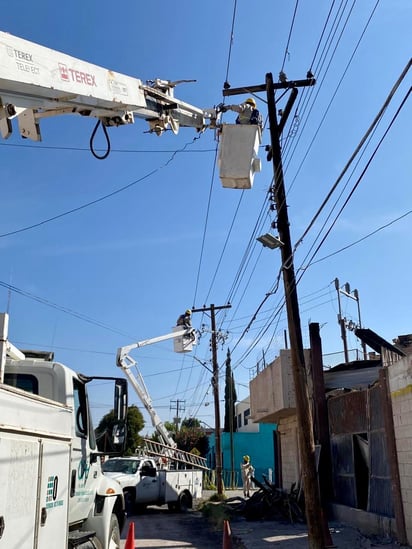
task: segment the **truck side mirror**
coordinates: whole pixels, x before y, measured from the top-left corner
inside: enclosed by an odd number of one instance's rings
[[[113,426],[112,433],[112,442],[113,446],[120,449],[120,450],[124,449],[126,440],[126,427],[124,423],[117,423]]]
[[[127,379],[118,378],[115,380],[114,403],[114,412],[116,419],[120,422],[124,422],[125,418],[126,419],[128,403],[128,392]]]
[[[144,465],[141,470],[141,471],[140,475],[143,476],[156,477],[156,468],[148,465]]]

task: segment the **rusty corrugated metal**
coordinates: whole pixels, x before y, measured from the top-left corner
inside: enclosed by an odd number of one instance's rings
[[[370,430],[380,429],[384,429],[384,408],[382,405],[382,391],[380,383],[376,383],[369,391],[370,409],[371,410],[370,417]]]
[[[356,487],[354,468],[352,435],[340,435],[332,437],[331,442],[332,468],[334,501],[338,503],[357,508]]]
[[[329,421],[331,435],[349,433],[359,433],[368,431],[367,410],[367,391],[355,391],[328,399]]]
[[[394,511],[386,436],[385,432],[381,388],[380,383],[376,383],[373,387],[360,391],[355,391],[330,398],[328,404],[332,457],[334,496],[336,502],[385,516],[394,517]]]
[[[370,478],[369,501],[369,511],[378,514],[388,516],[394,516],[390,473],[385,432],[381,429],[370,433]]]

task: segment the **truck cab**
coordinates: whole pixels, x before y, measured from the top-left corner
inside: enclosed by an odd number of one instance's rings
[[[161,488],[156,463],[154,459],[146,456],[137,457],[117,457],[106,460],[102,466],[103,473],[108,477],[117,481],[123,488],[127,509],[141,508],[147,505],[159,502]]]
[[[135,510],[139,511],[150,505],[162,505],[167,504],[170,510],[184,512],[193,506],[193,501],[200,498],[202,493],[202,470],[191,468],[192,466],[180,468],[178,462],[171,463],[173,468],[165,468],[163,463],[160,467],[157,463],[162,463],[161,459],[143,455],[108,459],[102,466],[104,474],[113,479],[117,480],[123,489],[128,510]],[[180,466],[185,465],[180,462]]]
[[[68,483],[67,492],[68,522],[68,547],[90,547],[88,540],[96,538],[103,549],[120,547],[120,533],[125,521],[125,510],[124,499],[121,487],[116,481],[102,474],[100,455],[97,447],[88,398],[87,384],[93,379],[77,373],[66,366],[53,360],[53,354],[24,351],[25,360],[6,359],[4,373],[4,384],[22,392],[29,393],[51,403],[58,403],[70,412],[68,463],[68,469],[65,473]],[[115,381],[115,391],[118,395],[120,385],[124,395],[126,380],[114,378],[106,378]],[[47,432],[47,418],[38,418],[39,422],[44,420]],[[79,540],[84,536],[86,545],[79,544]],[[38,413],[39,407],[33,409],[33,414]],[[89,537],[81,532],[92,533]]]

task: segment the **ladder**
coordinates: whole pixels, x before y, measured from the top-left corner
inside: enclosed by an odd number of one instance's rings
[[[206,464],[207,459],[191,453],[180,450],[164,444],[147,439],[143,439],[144,447],[144,452],[148,455],[154,456],[168,460],[170,462],[169,467],[172,468],[180,468],[176,465],[179,463],[188,466],[204,470],[209,470],[209,468]]]

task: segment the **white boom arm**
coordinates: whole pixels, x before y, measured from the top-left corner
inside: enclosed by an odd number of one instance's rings
[[[137,363],[129,354],[131,350],[170,339],[181,338],[188,338],[193,345],[195,338],[195,332],[194,328],[182,328],[171,333],[131,344],[118,349],[116,360],[117,366],[121,368],[129,380],[149,414],[151,418],[153,426],[157,431],[162,439],[162,443],[173,448],[177,446],[175,442],[168,432],[160,418],[153,407],[151,399],[141,374],[137,367]],[[136,365],[138,380],[134,375],[129,368]]]
[[[217,111],[201,109],[174,98],[174,86],[182,81],[173,82],[157,79],[145,84],[139,79],[109,70],[0,31],[0,131],[3,138],[8,138],[12,131],[11,120],[17,116],[21,135],[36,141],[41,141],[39,122],[42,117],[72,113],[99,118],[105,126],[116,126],[133,123],[134,117],[145,118],[149,124],[150,130],[160,135],[165,130],[171,128],[176,134],[180,126],[192,127],[200,131],[205,130],[207,118],[211,119],[209,125],[213,127]]]

